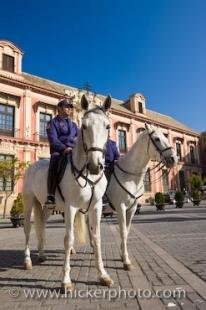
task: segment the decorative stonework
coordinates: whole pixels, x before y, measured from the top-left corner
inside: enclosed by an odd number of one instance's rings
[[[3,54],[5,54],[13,57],[14,59],[14,73],[3,71],[5,70],[0,70],[0,74],[9,78],[13,80],[13,79],[18,80],[18,79],[23,80],[23,77],[19,75],[22,73],[22,60],[23,52],[16,46],[11,42],[9,41],[4,40],[0,40],[0,69],[2,69],[3,58]]]
[[[50,154],[49,147],[42,146],[44,147],[37,147],[36,152],[37,159],[38,158],[50,158]]]
[[[17,150],[16,145],[10,142],[2,141],[0,143],[0,153],[2,154],[15,155],[17,154]]]
[[[146,114],[145,99],[145,98],[142,94],[138,93],[134,93],[136,94],[131,95],[129,101],[130,110],[134,113],[136,114],[138,113],[142,114]]]

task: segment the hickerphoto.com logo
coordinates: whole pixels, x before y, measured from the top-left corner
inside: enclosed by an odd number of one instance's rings
[[[126,299],[145,298],[143,299],[160,298],[168,299],[172,298],[179,299],[186,297],[186,292],[180,287],[173,290],[168,289],[162,290],[158,290],[154,291],[150,289],[136,289],[138,290],[130,289],[124,289],[120,287],[116,288],[94,289],[76,290],[68,291],[63,291],[59,289],[50,290],[52,289],[21,289],[13,288],[8,291],[9,295],[13,298],[17,298],[20,296],[25,296],[25,299],[45,299],[49,298],[54,299],[61,299],[65,298],[72,299],[104,299],[109,301],[119,299]]]

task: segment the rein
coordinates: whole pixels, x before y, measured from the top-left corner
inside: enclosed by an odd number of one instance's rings
[[[91,197],[87,208],[85,209],[80,209],[79,211],[84,214],[85,214],[88,212],[91,205],[94,193],[95,188],[95,184],[96,186],[102,178],[104,174],[103,171],[97,180],[93,181],[88,178],[88,171],[86,175],[83,175],[84,166],[80,171],[74,164],[72,159],[72,155],[70,158],[71,168],[73,175],[75,179],[75,180],[81,188],[85,188],[88,183],[91,189]],[[84,179],[85,181],[85,185],[82,186],[79,181],[79,179],[80,177]],[[77,172],[77,177],[76,175]]]
[[[127,211],[131,209],[135,204],[136,202],[143,194],[136,196],[133,194],[124,186],[123,185],[118,178],[115,172],[115,166],[111,174],[113,174],[115,179],[119,185],[134,201],[131,206],[127,209]],[[149,150],[150,141],[152,142],[156,149],[159,153],[161,158],[164,157],[163,153],[168,150],[171,150],[172,148],[173,147],[168,147],[162,150],[159,147],[155,142],[152,136],[155,131],[153,130],[150,134],[149,132],[148,146],[147,153]],[[120,166],[118,162],[116,162],[115,165],[119,170],[126,174],[134,176],[139,176],[144,175],[145,177],[146,172],[140,173],[136,173],[128,171],[124,169]],[[149,170],[151,171],[155,170],[157,167],[158,169],[156,172],[156,173],[160,171],[165,166],[162,160],[158,163],[152,168]],[[152,184],[156,183],[162,178],[164,174],[169,174],[169,173],[171,169],[169,169],[168,173],[167,171],[165,172],[163,171],[160,177],[156,179],[155,179],[150,183]],[[143,188],[143,184],[137,191],[137,194]],[[106,194],[107,198],[109,197]],[[111,201],[110,204],[112,207]],[[108,183],[107,188],[109,184],[110,183]]]

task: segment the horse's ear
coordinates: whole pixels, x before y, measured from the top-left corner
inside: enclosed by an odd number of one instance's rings
[[[145,124],[145,128],[148,132],[149,130],[149,126],[146,122]]]
[[[109,110],[111,107],[112,99],[111,101],[111,97],[112,96],[108,95],[105,100],[103,104],[103,107],[105,111]]]
[[[83,96],[81,98],[81,108],[84,110],[88,110],[89,104],[89,103],[85,95],[83,93]]]

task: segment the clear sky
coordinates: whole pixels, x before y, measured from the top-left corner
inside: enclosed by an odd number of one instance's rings
[[[145,94],[147,108],[173,117],[198,131],[206,131],[206,0],[120,0],[116,1],[108,0],[9,0],[1,1],[0,28],[0,38],[12,41],[24,51],[23,66],[23,71],[75,87],[80,87],[88,81],[95,92],[103,94],[110,94],[115,98],[124,100],[136,91]]]

